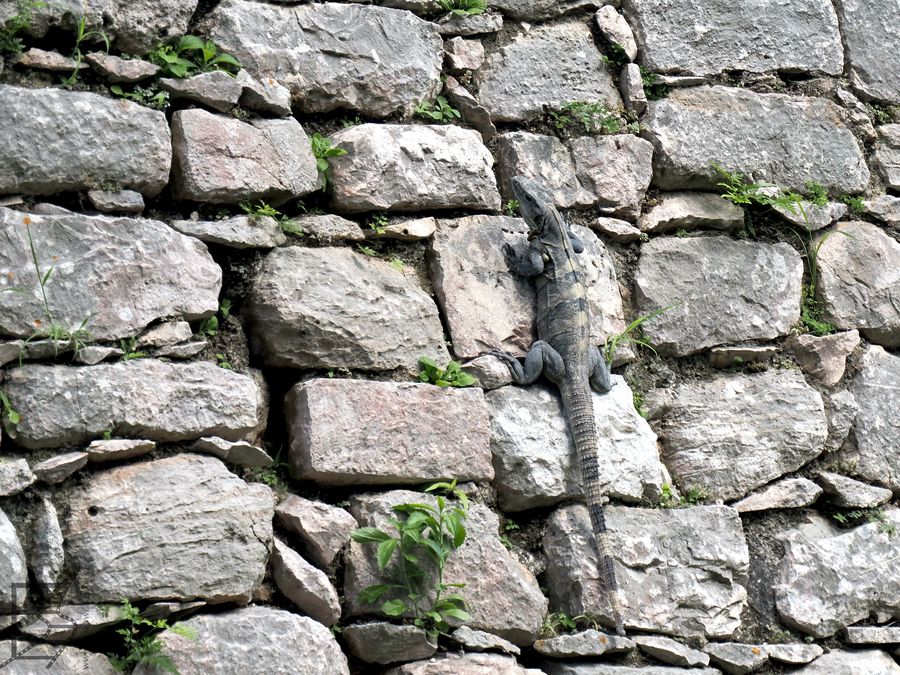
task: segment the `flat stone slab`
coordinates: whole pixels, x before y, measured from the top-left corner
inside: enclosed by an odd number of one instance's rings
[[[329,242],[352,241],[363,241],[366,237],[361,227],[355,222],[334,214],[326,214],[322,215],[307,215],[298,217],[294,219],[298,226],[311,237],[323,241]]]
[[[77,471],[84,467],[88,461],[88,455],[84,452],[72,452],[56,456],[38,463],[32,466],[32,470],[39,481],[49,484],[54,484],[61,483]]]
[[[8,457],[0,457],[0,497],[6,497],[14,495],[24,490],[35,482],[36,478],[29,467],[28,461],[22,458],[16,459]]]
[[[92,205],[99,211],[103,213],[115,213],[138,214],[144,211],[145,205],[143,197],[141,194],[132,190],[111,191],[101,190],[89,190],[87,193],[88,198]]]
[[[23,417],[16,429],[16,444],[31,449],[82,443],[100,437],[109,430],[118,435],[137,436],[160,442],[177,442],[210,435],[237,440],[257,433],[265,423],[266,398],[259,385],[252,377],[221,368],[210,362],[172,363],[146,358],[123,362],[85,367],[28,364],[10,371],[3,388]]]
[[[124,612],[120,604],[86,604],[84,605],[62,605],[36,615],[33,621],[30,615],[29,621],[21,626],[21,631],[30,638],[53,643],[62,643],[94,635],[125,620]]]
[[[4,675],[32,675],[36,673],[51,675],[68,675],[72,673],[88,673],[92,675],[115,675],[118,671],[114,669],[107,656],[69,646],[63,646],[18,639],[0,641],[0,662],[9,662],[4,668]],[[19,659],[12,658],[19,654]]]
[[[7,140],[0,146],[0,194],[48,195],[64,191],[78,191],[108,183],[135,190],[147,197],[157,196],[168,182],[172,153],[169,130],[164,113],[135,103],[87,92],[78,92],[55,88],[30,89],[0,84],[0,136]]]
[[[16,65],[23,68],[32,68],[45,70],[53,72],[63,72],[82,71],[90,67],[87,63],[76,61],[57,52],[53,51],[48,51],[37,48],[30,48],[19,56]]]
[[[276,537],[273,543],[273,551],[270,561],[274,581],[280,592],[292,602],[300,611],[326,626],[331,626],[339,621],[341,613],[341,607],[337,591],[331,583],[326,574],[309,563],[299,554]]]
[[[900,643],[900,628],[893,626],[850,626],[844,630],[842,637],[844,641],[850,644],[895,644]]]
[[[768,660],[768,654],[764,647],[742,643],[728,642],[719,643],[711,642],[704,649],[713,664],[721,668],[727,673],[735,675],[741,675],[759,670]]]
[[[814,660],[823,654],[824,650],[820,646],[813,644],[808,644],[796,643],[794,644],[769,644],[764,647],[770,659],[771,660],[796,665],[800,665],[808,663]]]
[[[844,58],[837,17],[833,5],[825,0],[805,0],[761,8],[722,0],[708,1],[700,8],[690,0],[625,0],[624,7],[634,26],[644,65],[651,71],[692,75],[715,75],[727,70],[737,70],[761,73],[773,70],[792,72],[814,72],[836,75],[842,74]]]
[[[413,211],[460,208],[476,210],[500,210],[500,198],[492,169],[493,157],[484,145],[479,132],[454,125],[403,125],[361,124],[337,132],[330,137],[335,145],[347,151],[345,155],[330,158],[332,177],[331,195],[336,209],[345,212],[360,212],[380,210]]]
[[[504,387],[486,394],[491,413],[491,447],[496,475],[494,482],[504,511],[517,511],[550,505],[583,495],[580,466],[559,396],[553,388],[533,385],[528,387]],[[602,492],[614,498],[634,502],[659,500],[663,483],[668,482],[667,472],[660,462],[655,434],[634,407],[632,392],[621,376],[612,375],[613,387],[607,394],[593,394],[593,406],[596,425]]]
[[[741,207],[726,200],[715,194],[702,193],[679,192],[661,195],[661,203],[652,207],[639,218],[638,225],[641,231],[654,234],[680,230],[706,229],[723,230],[741,230],[744,225],[744,212]]]
[[[823,493],[823,489],[807,478],[787,478],[776,482],[762,490],[751,494],[731,505],[740,513],[747,513],[768,510],[802,508],[810,505]]]
[[[275,461],[266,451],[259,447],[245,441],[230,441],[214,436],[200,438],[192,444],[191,449],[197,452],[214,455],[227,463],[242,467],[271,467]]]
[[[289,117],[292,113],[290,90],[282,85],[273,77],[264,75],[258,78],[251,76],[247,71],[242,69],[238,73],[236,77],[242,88],[239,104],[247,109],[278,117]]]
[[[221,220],[212,221],[190,220],[177,220],[170,223],[174,229],[184,234],[195,237],[203,241],[240,249],[253,248],[272,248],[282,245],[286,240],[286,236],[280,225],[275,219],[268,217],[235,216]]]
[[[452,673],[455,675],[542,675],[542,670],[521,667],[514,658],[497,654],[471,654],[446,652],[427,660],[409,663],[384,671],[384,675],[437,675],[441,673]]]
[[[709,364],[716,368],[723,369],[733,368],[738,366],[757,363],[766,363],[780,351],[776,345],[747,345],[745,346],[724,346],[711,348],[708,353]]]
[[[154,77],[159,72],[160,67],[148,61],[140,59],[126,59],[103,52],[92,52],[84,55],[84,61],[90,65],[95,71],[111,83],[131,83]]]
[[[663,461],[682,486],[707,491],[712,498],[729,500],[742,497],[752,490],[786,473],[796,470],[822,452],[827,435],[827,424],[822,397],[794,370],[771,370],[757,375],[724,374],[708,380],[685,383],[666,389],[656,389],[647,393],[645,401],[652,426],[659,436]]]
[[[815,659],[812,663],[792,672],[798,675],[835,675],[839,673],[866,675],[900,675],[900,667],[889,654],[881,650],[871,649],[869,650],[854,650],[850,651],[834,650]]]
[[[160,90],[168,92],[172,100],[186,100],[198,103],[219,112],[226,113],[232,110],[238,103],[243,91],[243,86],[235,77],[225,71],[213,70],[182,79],[170,78],[161,78],[158,83]]]
[[[124,466],[92,474],[68,495],[63,526],[67,554],[76,574],[65,598],[72,603],[117,602],[124,597],[134,600],[192,600],[199,598],[213,602],[247,602],[264,576],[272,532],[273,501],[270,489],[259,483],[245,483],[214,458],[182,453],[170,458]]]
[[[518,656],[521,652],[520,648],[508,641],[493,634],[482,631],[476,630],[464,625],[454,630],[451,636],[452,640],[469,651],[485,651],[492,650],[501,651]]]
[[[286,405],[292,473],[299,478],[334,485],[416,484],[449,476],[463,480],[490,480],[495,476],[490,457],[490,432],[487,407],[481,389],[443,389],[430,384],[383,382],[322,378],[299,383],[287,394]],[[453,444],[447,444],[447,438],[454,438]]]
[[[889,225],[895,226],[900,225],[900,197],[896,197],[888,194],[882,194],[874,198],[863,200],[862,204],[867,214]]]
[[[768,340],[787,334],[800,318],[801,282],[803,267],[799,254],[786,243],[772,244],[743,241],[718,236],[686,238],[671,237],[657,238],[643,245],[635,277],[635,297],[639,316],[668,308],[641,325],[644,334],[660,353],[683,356],[714,346],[748,340]]]
[[[900,39],[894,27],[900,22],[900,8],[895,4],[881,4],[867,0],[839,0],[835,4],[841,23],[841,30],[846,50],[851,82],[856,90],[866,98],[900,103]]]
[[[852,132],[843,122],[842,109],[824,98],[808,98],[774,94],[760,94],[746,89],[716,86],[675,89],[664,99],[649,102],[647,115],[642,122],[645,135],[657,147],[654,159],[654,183],[664,190],[689,189],[714,189],[721,178],[712,165],[717,163],[730,172],[737,172],[799,192],[805,192],[807,181],[817,181],[833,193],[858,193],[866,189],[869,173],[862,151]],[[822,160],[812,163],[806,161],[812,153]]]
[[[626,627],[678,636],[729,637],[740,625],[740,617],[745,601],[749,555],[737,511],[727,506],[704,506],[684,509],[644,509],[624,507],[605,507],[610,544]],[[575,615],[586,613],[612,620],[600,581],[597,552],[593,542],[587,508],[581,505],[561,507],[550,516],[543,544],[549,561],[545,580],[553,610]]]
[[[345,627],[342,634],[354,656],[367,663],[387,664],[396,662],[426,659],[437,651],[437,643],[429,639],[424,629],[409,625],[397,625],[385,622],[355,624]]]
[[[311,500],[289,493],[275,509],[276,518],[280,526],[299,537],[305,545],[305,551],[314,563],[322,567],[330,565],[337,553],[350,539],[351,532],[358,527],[357,521],[346,511],[342,508]]]
[[[217,310],[222,272],[202,243],[178,233],[159,221],[144,219],[91,216],[67,212],[56,215],[32,215],[0,207],[0,270],[11,277],[23,292],[0,293],[0,332],[25,338],[31,336],[48,322],[31,255],[32,242],[42,275],[53,269],[46,287],[46,299],[55,323],[72,332],[82,326],[97,340],[111,341],[134,335],[159,318],[178,315],[190,320],[211,316]]]
[[[831,500],[835,505],[846,508],[873,508],[891,500],[893,494],[891,490],[877,487],[831,472],[823,471],[817,475],[817,480]]]
[[[490,7],[498,10],[510,18],[521,20],[539,20],[551,18],[585,8],[593,8],[602,4],[601,0],[493,0]]]
[[[878,127],[878,131],[874,162],[887,188],[895,191],[900,190],[900,124],[889,124]]]
[[[706,667],[709,663],[709,654],[691,648],[673,639],[661,636],[647,636],[643,635],[634,637],[633,640],[642,651],[659,660],[669,664],[685,667]]]
[[[0,611],[7,613],[12,613],[19,609],[24,603],[27,595],[28,573],[25,554],[15,529],[4,511],[0,508],[0,585]]]
[[[540,654],[553,658],[589,658],[611,653],[623,653],[632,651],[636,646],[634,642],[626,638],[608,634],[594,629],[591,629],[577,633],[536,640],[533,647]]]
[[[220,48],[236,56],[250,73],[259,77],[269,75],[291,90],[294,105],[305,113],[325,112],[339,108],[348,108],[375,117],[384,117],[395,112],[410,113],[421,100],[433,98],[441,86],[440,77],[443,55],[443,44],[436,26],[406,11],[356,4],[322,3],[291,6],[276,6],[239,0],[224,0],[201,23],[200,30],[215,41]]]
[[[511,42],[489,56],[484,66],[476,72],[477,97],[495,122],[521,121],[539,115],[545,107],[558,108],[570,101],[595,101],[612,109],[621,108],[621,99],[595,45],[588,25],[580,20],[566,20],[557,23],[538,25],[516,35]]]

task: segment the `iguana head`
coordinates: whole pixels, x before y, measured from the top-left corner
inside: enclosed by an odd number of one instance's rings
[[[553,196],[542,186],[534,180],[521,176],[514,176],[511,181],[513,195],[519,203],[519,211],[521,215],[528,223],[533,233],[544,228],[546,218],[554,208]]]

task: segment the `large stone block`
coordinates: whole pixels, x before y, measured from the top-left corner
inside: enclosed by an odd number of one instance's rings
[[[835,3],[841,22],[841,29],[847,54],[850,76],[855,89],[866,98],[900,103],[900,33],[896,30],[900,22],[900,5],[895,2],[879,2],[875,0],[839,0]]]
[[[524,20],[537,20],[546,19],[584,8],[592,8],[603,4],[602,0],[491,0],[490,7],[499,10],[505,15],[515,19]]]

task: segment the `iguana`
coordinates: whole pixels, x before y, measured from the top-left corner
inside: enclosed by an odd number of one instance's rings
[[[583,268],[577,256],[584,248],[553,204],[552,198],[533,180],[518,176],[512,179],[513,196],[518,200],[520,213],[529,225],[529,247],[522,256],[517,256],[513,247],[507,243],[502,250],[512,271],[522,276],[534,278],[536,287],[536,317],[538,338],[528,350],[523,366],[517,359],[503,352],[491,352],[508,363],[515,384],[532,384],[542,373],[559,388],[565,412],[580,462],[585,495],[599,555],[601,580],[606,590],[618,635],[624,635],[624,625],[612,558],[609,553],[598,465],[598,447],[591,389],[604,393],[611,389],[610,373],[601,351],[590,341],[590,316]]]

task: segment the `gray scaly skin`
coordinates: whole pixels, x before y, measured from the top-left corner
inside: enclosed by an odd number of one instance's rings
[[[516,256],[513,247],[506,243],[503,250],[514,273],[535,279],[538,340],[529,349],[523,365],[509,354],[493,352],[507,363],[517,384],[531,384],[542,374],[559,388],[565,412],[580,461],[585,494],[599,555],[601,580],[606,590],[618,635],[625,634],[613,563],[609,553],[598,465],[598,448],[591,389],[604,393],[611,389],[610,373],[601,352],[590,340],[590,319],[583,269],[576,255],[583,251],[583,244],[571,232],[568,225],[553,205],[552,198],[534,181],[519,176],[512,179],[513,195],[519,202],[520,213],[529,225],[529,247],[522,257]]]

